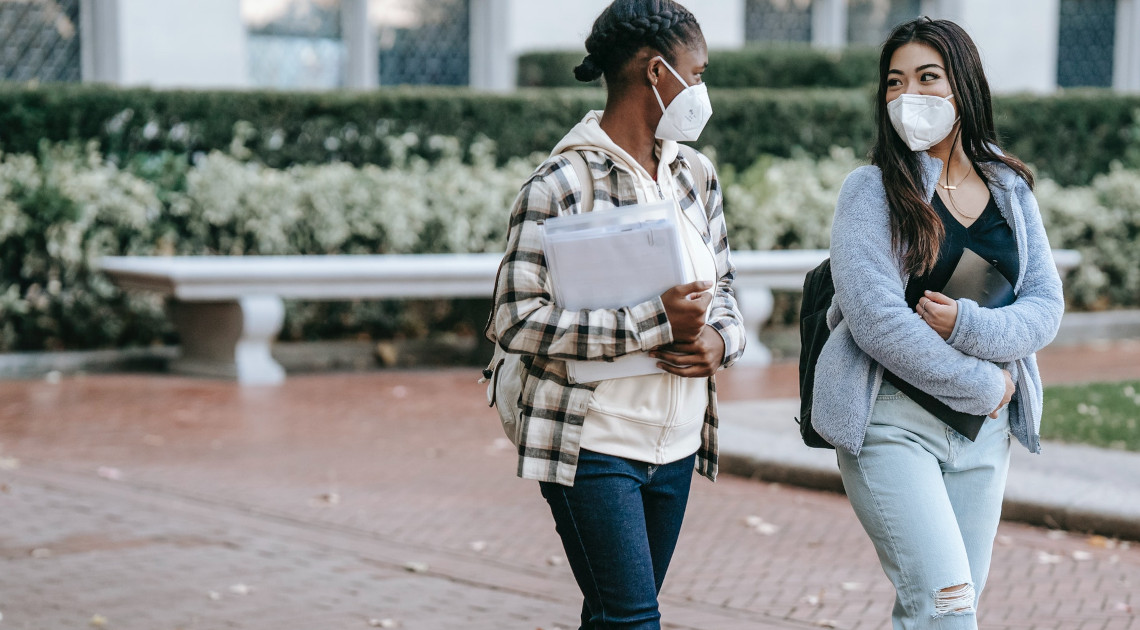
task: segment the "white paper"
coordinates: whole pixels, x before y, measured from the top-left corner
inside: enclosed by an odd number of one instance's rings
[[[613,309],[636,305],[656,297],[673,287],[688,282],[681,240],[674,203],[668,202],[624,207],[601,212],[550,219],[544,223],[543,235],[545,252],[557,305],[570,310]],[[574,382],[586,382],[661,372],[656,366],[658,361],[643,353],[636,353],[611,361],[568,361],[568,376]]]

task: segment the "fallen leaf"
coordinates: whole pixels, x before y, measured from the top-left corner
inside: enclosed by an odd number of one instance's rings
[[[210,600],[214,601],[218,601],[222,599],[221,594],[215,591],[209,591],[207,595]]]
[[[89,623],[92,627],[101,628],[106,626],[108,621],[106,618],[99,614],[95,614],[90,620]]]
[[[1013,537],[1006,535],[1001,535],[997,537],[997,543],[1004,546],[1013,545]]]
[[[474,541],[469,544],[471,550],[477,553],[482,553],[487,549],[488,545],[485,541]]]
[[[97,470],[98,477],[114,481],[120,481],[123,476],[121,471],[116,468],[105,466],[100,466]]]
[[[841,585],[842,590],[850,592],[863,590],[866,586],[862,583],[858,582],[843,582]]]
[[[230,592],[236,595],[248,595],[252,592],[252,588],[242,583],[238,583],[231,586],[229,589]]]
[[[395,620],[391,619],[369,619],[369,626],[379,628],[397,628],[398,624]]]
[[[329,492],[319,496],[319,499],[326,503],[330,505],[336,505],[340,503],[340,497],[338,493],[334,492]]]
[[[1116,602],[1113,607],[1114,612],[1132,613],[1133,609],[1131,605],[1127,603],[1123,602]]]
[[[550,566],[562,566],[565,562],[565,558],[562,556],[555,555],[547,557],[547,564]]]
[[[20,466],[20,460],[16,458],[0,457],[0,470],[8,471],[17,470]]]
[[[1051,554],[1043,551],[1037,553],[1037,562],[1040,564],[1059,564],[1062,560],[1062,556]]]
[[[821,619],[816,622],[817,627],[830,628],[838,628],[838,621],[834,620],[826,619]]]
[[[1072,552],[1072,558],[1077,562],[1091,560],[1093,556],[1090,552],[1076,550]]]
[[[1047,537],[1051,540],[1059,540],[1067,538],[1067,532],[1058,529],[1054,529],[1047,532]]]
[[[1092,547],[1101,548],[1111,548],[1115,547],[1115,542],[1101,535],[1093,535],[1088,538],[1086,542]]]
[[[821,597],[818,595],[810,595],[806,596],[800,600],[801,602],[814,607],[817,607],[821,605]]]
[[[412,561],[414,562],[408,562],[404,565],[404,569],[410,572],[415,573],[426,573],[429,569],[429,565],[426,563]]]

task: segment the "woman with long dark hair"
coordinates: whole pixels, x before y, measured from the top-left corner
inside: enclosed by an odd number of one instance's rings
[[[1038,452],[1042,394],[1035,353],[1054,339],[1063,311],[1062,288],[1033,192],[1033,176],[1024,163],[998,149],[989,90],[976,46],[962,28],[950,21],[921,18],[896,27],[882,47],[876,109],[878,134],[869,165],[856,170],[845,180],[836,209],[831,248],[835,297],[827,319],[832,332],[818,360],[812,426],[837,449],[844,487],[896,590],[894,629],[977,629],[977,604],[987,578],[1009,463],[1011,434],[1032,452]],[[953,299],[940,291],[959,276],[1010,288],[1009,297],[995,302],[991,291]]]
[[[658,597],[679,534],[694,469],[712,480],[717,470],[715,372],[737,360],[744,348],[744,330],[731,286],[733,277],[719,186],[710,160],[677,142],[696,140],[712,112],[701,76],[708,62],[706,45],[696,18],[682,6],[669,0],[616,0],[598,17],[586,42],[587,56],[574,72],[584,82],[604,76],[608,98],[604,110],[591,112],[556,146],[523,187],[511,215],[507,249],[500,273],[488,335],[505,351],[521,355],[523,378],[516,438],[520,477],[538,480],[584,600],[581,629],[660,629]],[[661,201],[669,202],[679,218],[684,264],[697,281],[675,287],[645,302],[616,309],[567,310],[556,303],[541,234],[543,222],[553,217]],[[608,361],[643,351],[660,360],[661,373],[576,383],[568,374],[567,361]]]

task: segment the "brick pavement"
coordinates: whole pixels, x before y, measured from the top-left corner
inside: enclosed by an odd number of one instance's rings
[[[152,374],[65,378],[60,382],[0,382],[0,470],[0,507],[0,627],[46,629],[85,627],[96,613],[107,619],[107,628],[369,628],[368,619],[392,619],[407,629],[570,628],[579,602],[548,517],[534,484],[513,478],[514,460],[469,370],[299,375],[280,388],[244,389],[225,383]],[[885,627],[893,595],[844,497],[723,476],[715,485],[696,478],[691,508],[662,600],[669,627],[711,630],[835,627],[856,630]],[[1139,629],[1140,546],[1003,523],[983,607],[983,629]],[[725,396],[748,397],[753,382],[742,370]],[[763,379],[778,390],[786,367],[766,372]],[[409,562],[426,563],[426,574],[405,571]],[[254,589],[244,597],[229,590],[239,583]]]

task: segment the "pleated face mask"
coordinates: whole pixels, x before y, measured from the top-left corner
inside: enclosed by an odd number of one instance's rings
[[[663,113],[655,133],[656,138],[677,141],[696,141],[713,113],[705,83],[689,85],[662,57],[658,57],[681,84],[686,86],[666,108],[656,86],[652,87]]]
[[[924,151],[937,144],[949,135],[958,119],[955,108],[950,101],[952,94],[944,98],[931,95],[903,94],[887,104],[888,112],[893,127],[912,151]]]

